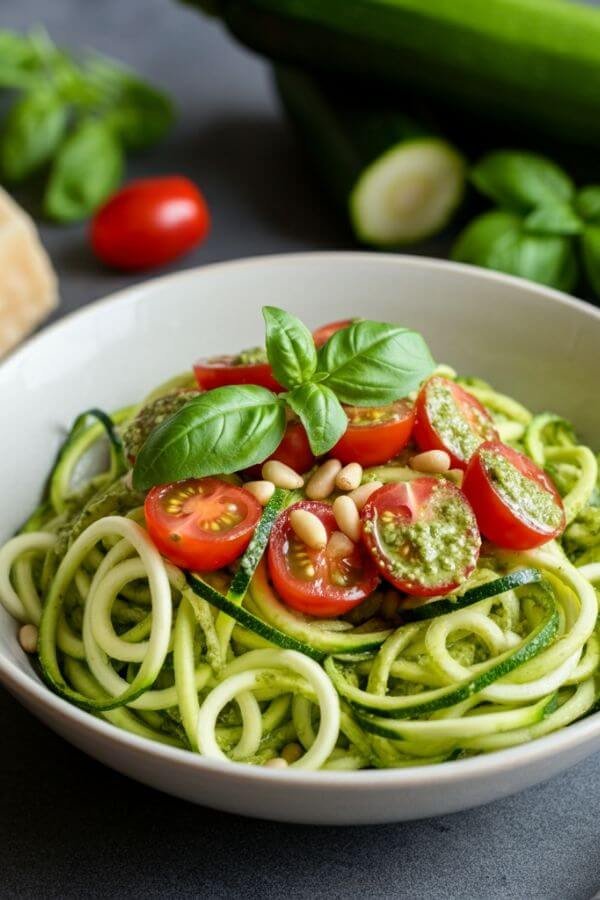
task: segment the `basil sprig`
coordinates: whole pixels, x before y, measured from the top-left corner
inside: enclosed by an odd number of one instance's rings
[[[43,31],[23,35],[0,30],[0,88],[21,91],[10,107],[0,130],[0,174],[6,182],[21,182],[47,167],[48,173],[44,198],[44,212],[57,221],[77,221],[93,213],[121,181],[125,153],[145,148],[162,137],[172,122],[173,112],[169,98],[116,62],[96,55],[80,59],[55,45]]]
[[[158,484],[216,474],[232,473],[262,462],[277,448],[285,432],[287,406],[299,418],[306,431],[312,451],[317,456],[325,454],[336,444],[347,428],[347,417],[342,405],[379,406],[390,403],[412,391],[433,371],[434,363],[426,343],[418,333],[398,326],[364,320],[334,334],[317,354],[311,333],[299,319],[283,310],[267,306],[262,312],[265,318],[267,355],[277,381],[289,391],[277,395],[262,387],[250,385],[220,387],[194,398],[154,429],[138,453],[133,473],[135,489],[145,490]]]
[[[473,167],[470,177],[473,184],[480,192],[496,203],[497,207],[475,218],[460,234],[453,248],[452,257],[457,260],[523,277],[566,291],[572,291],[581,281],[582,268],[589,285],[600,297],[600,186],[588,186],[577,191],[572,179],[554,162],[536,154],[513,151],[499,151],[486,156]]]

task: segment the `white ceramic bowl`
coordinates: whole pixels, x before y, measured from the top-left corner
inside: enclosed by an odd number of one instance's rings
[[[135,401],[160,381],[189,366],[195,358],[262,342],[261,305],[282,305],[313,326],[354,315],[399,322],[422,331],[436,356],[465,373],[478,374],[537,410],[552,409],[571,418],[585,440],[600,447],[600,406],[596,400],[600,375],[600,311],[560,294],[519,280],[465,266],[420,258],[353,253],[327,253],[264,258],[211,266],[155,280],[113,296],[57,323],[29,342],[0,367],[0,451],[1,541],[9,536],[35,504],[64,427],[80,410],[96,405],[110,410]],[[6,688],[47,725],[84,751],[127,775],[172,794],[219,809],[259,817],[305,823],[359,824],[405,820],[456,811],[503,797],[552,776],[600,748],[600,713],[528,745],[466,760],[413,769],[340,773],[287,772],[208,761],[192,753],[165,747],[125,733],[61,700],[40,682],[17,643],[15,623],[0,606],[0,678]]]

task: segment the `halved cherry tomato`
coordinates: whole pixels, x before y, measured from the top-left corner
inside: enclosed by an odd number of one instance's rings
[[[262,509],[254,496],[244,489],[217,478],[208,477],[166,484],[152,488],[146,497],[144,511],[148,532],[155,545],[163,555],[177,566],[202,571],[213,571],[231,563],[243,553],[261,516]]]
[[[210,228],[210,215],[204,198],[193,182],[182,176],[168,176],[132,181],[111,197],[96,214],[91,225],[90,238],[93,252],[105,265],[124,270],[139,270],[163,265],[175,259],[195,246],[205,238]]]
[[[317,329],[313,332],[313,337],[316,347],[319,348],[325,344],[330,337],[338,331],[348,327],[353,324],[354,319],[347,319],[329,323]]]
[[[344,407],[349,421],[347,430],[331,451],[331,455],[345,464],[355,461],[364,466],[376,465],[387,462],[401,451],[408,443],[414,426],[415,414],[414,406],[408,400],[399,400],[392,404],[382,407]]]
[[[450,455],[452,466],[456,468],[465,468],[469,460],[479,445],[485,440],[498,440],[498,435],[490,415],[476,398],[451,380],[442,376],[434,375],[426,381],[419,393],[416,403],[416,417],[414,436],[419,448],[424,451],[434,449],[446,451]]]
[[[478,559],[481,541],[474,513],[462,492],[449,481],[426,476],[409,482],[387,484],[372,494],[362,511],[363,527],[363,539],[382,576],[402,591],[412,595],[425,597],[446,594],[460,585],[474,569]]]
[[[264,387],[275,392],[281,392],[283,389],[273,376],[272,369],[268,362],[245,363],[238,363],[235,356],[224,355],[219,357],[199,360],[193,367],[197,383],[204,391],[227,385],[252,384]]]
[[[561,498],[550,477],[526,456],[498,441],[482,443],[471,460],[464,475],[463,490],[473,506],[481,532],[490,540],[500,546],[517,550],[534,548],[554,538],[565,529],[565,514]]]
[[[363,546],[357,543],[350,554],[341,557],[335,556],[326,547],[323,551],[310,549],[297,537],[290,524],[289,517],[291,510],[301,508],[309,511],[318,517],[325,526],[329,536],[338,528],[330,505],[315,501],[301,501],[281,513],[274,526],[269,543],[268,558],[269,570],[274,587],[287,605],[304,613],[317,617],[329,617],[346,613],[358,605],[376,589],[379,579],[375,568]]]

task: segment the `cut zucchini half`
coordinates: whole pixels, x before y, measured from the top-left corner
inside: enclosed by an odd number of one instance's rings
[[[362,242],[381,247],[391,247],[414,243],[431,236],[445,228],[463,198],[465,175],[465,162],[451,145],[442,138],[426,137],[398,143],[369,165],[359,178],[350,195],[349,204],[351,222],[356,235]]]

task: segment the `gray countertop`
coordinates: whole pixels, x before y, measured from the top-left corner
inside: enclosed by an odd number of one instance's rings
[[[410,824],[342,829],[297,827],[232,817],[164,796],[101,767],[48,731],[0,689],[0,844],[2,848],[0,897],[63,897],[196,896],[215,898],[401,897],[489,900],[493,898],[542,898],[546,900],[588,900],[600,886],[600,759],[597,755],[560,777],[520,795],[473,811]],[[169,141],[132,165],[129,174],[183,172],[195,179],[205,192],[215,217],[211,240],[181,263],[184,267],[235,257],[308,249],[332,249],[350,246],[349,237],[320,198],[276,106],[266,65],[233,44],[217,25],[168,0],[6,0],[0,6],[0,27],[23,28],[42,22],[57,40],[71,46],[90,46],[125,60],[168,89],[179,100],[180,120]],[[42,227],[42,234],[61,276],[61,315],[129,283],[133,280],[101,270],[89,255],[83,227]]]

